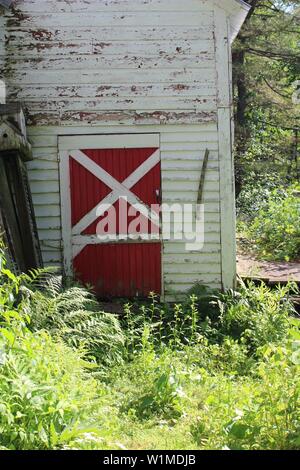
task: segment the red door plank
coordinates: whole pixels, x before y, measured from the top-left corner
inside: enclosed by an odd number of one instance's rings
[[[147,296],[151,291],[161,294],[161,245],[160,241],[151,243],[135,242],[89,244],[73,259],[73,265],[77,278],[83,282],[92,285],[99,296],[108,297],[122,297]],[[104,198],[111,193],[112,189],[88,170],[70,155],[71,210],[71,218],[73,227]],[[84,155],[95,163],[120,183],[124,181],[157,150],[155,147],[154,148],[80,150]],[[148,206],[158,203],[156,193],[161,187],[161,174],[160,163],[158,163],[139,180],[130,190],[140,200]],[[96,235],[98,223],[101,217],[92,222],[86,229],[82,231],[82,235]],[[117,214],[116,234],[120,234],[119,220],[119,203],[117,200],[114,204]],[[151,232],[151,222],[147,221],[147,233]],[[134,218],[128,217],[128,226]]]
[[[161,293],[161,243],[148,244],[144,243],[136,244],[115,244],[89,245],[74,259],[74,268],[77,279],[84,283],[92,285],[99,296],[108,297],[147,297],[151,291]]]

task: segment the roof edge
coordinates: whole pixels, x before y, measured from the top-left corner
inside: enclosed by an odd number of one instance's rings
[[[215,4],[220,8],[226,11],[230,20],[231,32],[229,39],[231,43],[232,43],[238,34],[251,8],[251,6],[243,0],[215,0]]]

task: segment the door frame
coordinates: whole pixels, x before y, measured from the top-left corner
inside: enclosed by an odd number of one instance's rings
[[[73,266],[72,225],[71,220],[71,187],[69,165],[69,152],[73,150],[84,149],[115,149],[142,148],[155,147],[160,151],[160,133],[137,133],[127,134],[88,134],[58,135],[58,152],[59,170],[61,217],[62,238],[63,250],[63,269],[64,275],[68,278],[73,278],[74,275]],[[159,241],[161,244],[161,297],[164,298],[164,283],[163,260],[163,244],[162,231],[161,229]]]

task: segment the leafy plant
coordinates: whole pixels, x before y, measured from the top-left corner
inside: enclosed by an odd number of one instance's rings
[[[122,361],[124,338],[118,319],[112,314],[99,311],[99,304],[92,294],[85,289],[77,286],[67,288],[63,288],[54,276],[49,276],[43,283],[43,290],[35,288],[36,284],[23,289],[23,295],[27,298],[31,321],[30,328],[34,331],[43,329],[48,331],[52,336],[61,338],[69,345],[76,348],[84,348],[86,352],[86,357],[97,361],[98,365],[105,367]]]
[[[142,351],[124,368],[124,366],[118,371],[117,378],[113,375],[111,379],[114,381],[122,377],[126,370],[127,380],[135,384],[133,394],[128,394],[125,399],[125,403],[122,404],[121,409],[128,414],[140,419],[149,419],[154,417],[158,417],[168,419],[179,417],[182,412],[182,398],[184,395],[182,389],[178,372],[173,364],[169,362],[170,357],[168,348],[157,356],[153,345],[150,340],[151,331],[146,327],[142,336]]]
[[[300,424],[299,408],[300,338],[299,323],[289,298],[291,292],[296,292],[296,286],[292,285],[271,290],[264,285],[242,284],[237,292],[218,294],[196,286],[183,304],[169,305],[161,304],[153,294],[148,303],[127,305],[122,323],[123,333],[116,318],[100,313],[95,298],[86,290],[76,286],[64,288],[59,277],[39,272],[16,277],[7,267],[4,259],[0,257],[0,449],[132,449],[141,448],[164,449],[298,449]],[[113,341],[119,335],[116,346],[106,345],[105,341]],[[97,324],[86,325],[94,317]],[[94,342],[93,329],[99,329]]]
[[[88,376],[85,370],[89,365],[80,357],[79,353],[73,351],[62,343],[55,342],[45,333],[34,334],[28,331],[24,333],[22,337],[17,336],[13,346],[2,337],[0,341],[1,358],[0,375],[0,444],[10,449],[49,449],[61,446],[80,434],[89,426],[85,424],[87,419],[91,420],[94,408],[100,406],[98,396],[101,396],[100,389],[95,380]],[[96,427],[92,421],[91,427]]]
[[[211,315],[217,318],[218,314],[218,308],[212,304],[212,300],[217,300],[216,293],[205,290],[205,295],[199,296],[192,292],[187,297],[185,303],[170,305],[159,302],[156,294],[150,294],[150,301],[147,303],[132,305],[127,303],[124,308],[125,314],[122,320],[122,326],[126,336],[126,349],[128,358],[143,349],[143,335],[146,330],[150,330],[150,341],[156,350],[162,350],[166,347],[173,349],[178,350],[187,345],[192,345],[197,343],[200,337],[204,332],[209,330],[212,335],[213,330],[207,318]]]
[[[287,335],[290,327],[289,316],[296,313],[289,297],[291,291],[297,292],[297,287],[293,284],[283,287],[278,286],[276,289],[272,290],[262,283],[258,287],[252,282],[247,285],[241,282],[240,290],[237,292],[230,291],[222,296],[218,303],[220,311],[220,333],[230,336],[241,341],[242,343],[247,344],[250,349],[254,350],[269,343],[280,343]]]
[[[246,230],[246,235],[252,242],[252,248],[262,257],[266,259],[283,260],[289,261],[300,257],[300,185],[295,185],[285,190],[278,188],[270,193],[267,204],[259,210],[257,215]]]
[[[87,374],[87,370],[94,367],[82,359],[83,351],[74,351],[60,341],[54,341],[45,331],[32,332],[27,328],[30,321],[30,306],[25,298],[19,295],[21,286],[28,276],[16,276],[8,270],[2,253],[0,253],[0,414],[0,447],[10,449],[47,449],[58,448],[67,443],[86,430],[86,419],[92,425],[95,407],[100,408],[101,389],[97,381]]]
[[[252,397],[242,408],[235,412],[235,416],[227,423],[225,430],[228,436],[228,444],[230,448],[239,449],[257,449],[261,448],[276,449],[297,449],[300,443],[300,416],[299,407],[300,403],[299,364],[294,364],[292,351],[299,353],[300,343],[288,344],[284,347],[267,346],[262,349],[263,360],[260,364],[258,370],[262,383],[258,384],[257,389],[252,391]]]

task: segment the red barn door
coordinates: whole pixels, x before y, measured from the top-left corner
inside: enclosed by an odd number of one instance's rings
[[[159,136],[155,134],[133,135],[85,136],[61,137],[59,142],[60,156],[62,222],[64,245],[65,270],[67,274],[74,273],[78,280],[91,285],[100,297],[146,297],[151,291],[161,294],[161,254],[159,200],[161,185],[161,177],[159,143]]]

